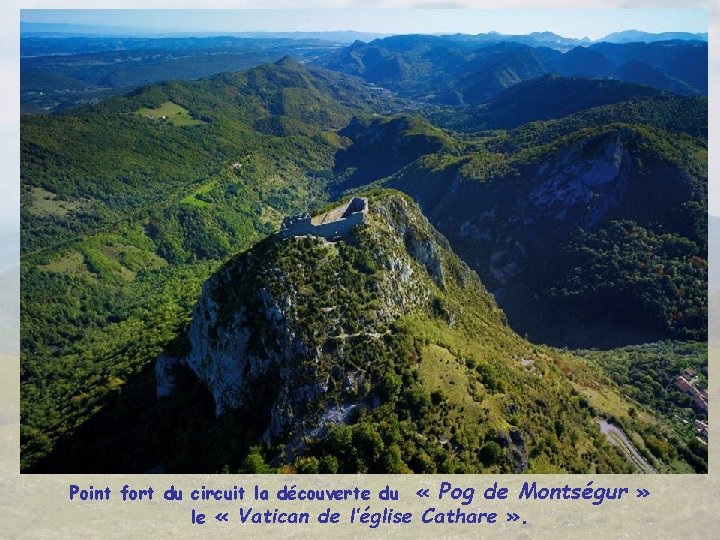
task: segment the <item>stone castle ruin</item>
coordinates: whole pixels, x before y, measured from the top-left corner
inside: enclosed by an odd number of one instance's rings
[[[354,227],[364,222],[368,207],[367,198],[355,197],[348,203],[337,207],[325,213],[312,218],[308,213],[285,217],[278,234],[283,238],[294,236],[312,235],[331,240],[341,238],[349,234]]]

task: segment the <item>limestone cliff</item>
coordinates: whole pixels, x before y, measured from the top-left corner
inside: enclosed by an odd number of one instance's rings
[[[363,394],[362,387],[369,383],[368,366],[351,362],[349,348],[360,349],[381,346],[392,324],[403,315],[417,309],[429,309],[433,288],[444,288],[447,279],[482,292],[478,277],[448,251],[447,241],[433,229],[413,204],[398,194],[377,199],[370,205],[366,224],[357,226],[344,241],[333,242],[311,235],[272,238],[224,266],[205,286],[196,306],[187,338],[190,352],[181,358],[162,355],[156,365],[158,397],[173,393],[174,369],[188,367],[213,396],[217,414],[261,401],[271,411],[264,436],[266,440],[319,430],[324,423],[341,421],[350,409],[370,406],[375,396]],[[256,396],[259,387],[272,387],[273,395]],[[491,304],[495,317],[502,318],[501,312]],[[362,298],[369,302],[366,306],[357,300]]]
[[[228,262],[203,286],[181,354],[160,356],[156,365],[158,398],[181,400],[188,377],[207,391],[214,401],[217,422],[231,422],[238,434],[227,434],[262,446],[266,459],[275,466],[286,464],[300,471],[351,472],[525,471],[546,469],[548,463],[574,470],[627,470],[622,458],[604,443],[588,409],[560,369],[568,364],[524,341],[507,326],[504,315],[477,276],[450,249],[446,239],[433,228],[412,201],[397,192],[383,190],[367,194],[368,208],[363,223],[333,242],[320,237],[274,235]],[[583,458],[574,457],[574,445],[558,442],[557,428],[547,423],[547,418],[563,418],[572,428],[573,438],[588,442]]]
[[[707,175],[701,160],[705,150],[701,145],[638,126],[616,124],[578,131],[548,145],[528,148],[508,159],[484,155],[442,167],[441,158],[417,162],[391,179],[387,184],[405,191],[418,200],[431,221],[449,240],[456,251],[481,277],[484,283],[493,291],[515,329],[537,341],[568,346],[609,346],[672,337],[705,339],[707,302],[702,299],[706,278],[692,266],[704,266],[707,241],[705,222]],[[637,283],[643,269],[662,264],[664,272],[693,278],[676,278],[669,288],[648,274],[642,277],[654,291],[650,293]],[[597,271],[582,271],[594,263],[588,257],[594,244],[604,245],[596,249]],[[685,252],[659,247],[666,244],[683,243]],[[620,278],[619,268],[627,267],[627,277]],[[599,294],[600,274],[606,286]],[[692,303],[686,300],[691,289]],[[670,267],[685,268],[674,272]]]

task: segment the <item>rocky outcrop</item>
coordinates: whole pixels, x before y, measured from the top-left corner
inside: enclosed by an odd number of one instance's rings
[[[175,392],[175,370],[186,369],[209,391],[215,403],[216,414],[246,408],[269,418],[263,437],[268,441],[281,438],[296,446],[304,435],[320,433],[327,424],[344,422],[357,407],[372,407],[377,399],[364,366],[351,359],[353,348],[369,346],[385,337],[388,327],[400,316],[430,304],[433,287],[446,287],[449,264],[454,269],[453,276],[463,276],[457,283],[463,287],[473,280],[480,288],[478,277],[448,252],[447,241],[430,226],[415,205],[398,194],[384,197],[349,215],[366,214],[364,226],[353,229],[344,239],[332,244],[315,237],[272,237],[227,264],[204,285],[187,336],[189,353],[181,357],[161,356],[156,362],[157,394],[160,399]],[[363,293],[375,298],[369,310],[355,297]]]
[[[490,209],[480,208],[477,216],[456,224],[457,230],[451,235],[462,238],[472,238],[490,244],[484,264],[494,286],[500,287],[513,280],[522,272],[528,256],[537,252],[529,242],[557,241],[569,231],[594,227],[622,205],[627,194],[633,157],[627,145],[628,134],[619,129],[593,141],[582,140],[552,158],[536,165],[531,180],[522,188],[524,196],[513,195],[514,202],[502,210],[504,214],[502,220],[498,219],[497,208]]]
[[[456,252],[477,271],[484,283],[492,290],[516,330],[536,341],[563,346],[604,347],[653,339],[695,336],[703,340],[705,304],[702,300],[703,272],[672,275],[669,288],[647,275],[656,293],[643,292],[628,269],[625,279],[607,279],[621,262],[637,257],[640,274],[654,256],[665,268],[704,263],[707,242],[705,221],[707,172],[703,163],[704,145],[650,127],[618,123],[581,129],[548,143],[522,149],[510,156],[483,154],[455,162],[442,155],[416,162],[393,177],[387,184],[405,190],[418,200],[438,230],[447,236]],[[581,246],[592,238],[613,238],[612,257],[598,257],[598,271],[584,272],[590,251]],[[643,237],[626,256],[627,242],[618,239],[617,223],[639,228],[628,239]],[[694,252],[681,256],[658,246],[673,236]],[[548,127],[538,125],[521,129],[533,134]],[[595,296],[599,280],[610,294]],[[685,299],[690,296],[699,299],[691,309]],[[423,259],[432,260],[432,253],[417,252]],[[628,305],[636,306],[635,316],[629,315]],[[696,292],[687,295],[688,285]]]

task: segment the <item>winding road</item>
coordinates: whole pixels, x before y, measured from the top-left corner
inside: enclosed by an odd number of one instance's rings
[[[615,446],[619,447],[628,460],[634,464],[642,473],[649,474],[658,474],[658,471],[651,466],[647,461],[638,451],[633,444],[622,430],[613,424],[602,419],[598,421],[602,433],[605,434],[611,444]]]

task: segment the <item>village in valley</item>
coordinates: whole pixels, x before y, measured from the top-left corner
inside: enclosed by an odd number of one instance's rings
[[[708,394],[706,388],[702,388],[698,385],[699,377],[696,371],[692,368],[686,368],[681,375],[678,375],[675,379],[675,386],[690,397],[695,407],[706,414],[708,413]],[[703,441],[707,444],[708,432],[708,423],[695,418],[694,425]],[[707,376],[707,365],[702,368],[703,375]]]

